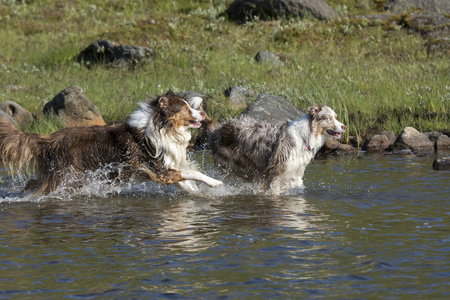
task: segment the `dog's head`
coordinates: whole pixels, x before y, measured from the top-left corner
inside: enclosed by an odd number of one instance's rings
[[[346,132],[346,126],[337,120],[337,114],[330,107],[326,106],[314,106],[308,108],[308,119],[310,123],[310,127],[312,132],[318,136],[323,135],[327,135],[337,139],[341,138],[341,133]]]
[[[218,121],[214,118],[210,118],[205,112],[203,99],[200,97],[193,97],[188,100],[192,108],[199,110],[205,114],[205,120],[201,121],[202,125],[196,136],[195,142],[193,147],[197,150],[201,150],[205,149],[209,147],[208,142],[208,137],[215,128]]]
[[[177,129],[182,127],[193,128],[198,128],[202,126],[201,122],[205,119],[206,115],[203,111],[198,109],[194,109],[185,99],[176,94],[171,91],[168,91],[165,96],[158,97],[152,104],[155,108],[155,110],[161,114],[161,121],[170,123],[169,125]]]
[[[156,128],[162,129],[163,128],[169,129],[170,128],[177,130],[191,128],[199,128],[206,115],[203,111],[193,109],[189,103],[184,99],[171,91],[168,91],[165,95],[149,99],[145,102],[140,103],[140,109],[131,114],[127,124],[137,128],[146,128],[150,126]]]

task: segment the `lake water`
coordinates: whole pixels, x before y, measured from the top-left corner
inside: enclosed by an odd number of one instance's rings
[[[201,186],[201,195],[192,196],[180,193],[176,188],[144,184],[123,187],[114,192],[100,180],[94,180],[81,191],[63,190],[50,197],[21,199],[16,195],[24,181],[17,179],[13,181],[2,170],[0,188],[0,299],[146,299],[252,299],[265,298],[293,299],[312,298],[335,299],[450,299],[450,172],[432,170],[433,157],[401,156],[362,156],[314,160],[305,173],[305,188],[280,197],[264,195],[254,186],[227,178],[225,187],[214,189]],[[211,169],[210,175],[223,179],[223,175]],[[208,157],[201,156],[200,161],[208,166]]]

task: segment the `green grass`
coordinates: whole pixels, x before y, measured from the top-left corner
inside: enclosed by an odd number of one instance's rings
[[[2,0],[0,7],[0,101],[13,100],[42,118],[42,107],[62,90],[73,85],[81,86],[90,100],[99,108],[107,122],[121,121],[135,109],[137,103],[152,95],[165,93],[169,88],[175,91],[194,90],[211,96],[207,112],[218,119],[238,115],[244,108],[230,106],[222,91],[231,86],[240,85],[260,93],[281,95],[302,109],[314,104],[327,104],[334,108],[342,121],[348,125],[350,135],[366,136],[382,130],[391,130],[398,133],[406,126],[412,126],[422,131],[448,130],[450,99],[450,59],[439,56],[427,57],[423,38],[398,28],[386,32],[381,23],[346,17],[363,12],[358,1],[329,1],[341,13],[342,18],[328,22],[312,20],[284,20],[239,24],[229,21],[223,13],[231,1],[216,0],[154,1],[94,1],[80,0],[61,1],[39,0],[22,1]],[[131,69],[96,67],[89,70],[79,65],[74,59],[77,53],[94,41],[103,38],[121,43],[152,47],[158,53],[152,63]],[[273,51],[281,55],[284,65],[279,67],[258,65],[253,58],[259,50]],[[60,127],[54,119],[37,121],[29,131],[46,133]],[[8,91],[2,87],[11,84],[19,85],[27,89],[18,91]],[[371,0],[369,10],[365,5],[363,13],[376,13],[375,7]]]

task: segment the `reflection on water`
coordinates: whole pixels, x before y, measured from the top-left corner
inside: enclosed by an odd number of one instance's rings
[[[172,243],[165,245],[170,249],[182,249],[186,251],[195,251],[204,250],[215,245],[211,243],[210,236],[220,232],[224,226],[231,227],[242,225],[251,228],[269,227],[273,229],[289,227],[291,233],[302,231],[302,235],[308,236],[311,229],[319,230],[310,221],[325,217],[321,215],[312,214],[312,210],[303,198],[297,197],[272,199],[268,198],[260,199],[255,202],[249,202],[247,197],[241,197],[225,198],[221,197],[212,201],[197,200],[180,201],[164,210],[163,216],[155,233],[149,239]]]
[[[250,185],[225,177],[226,186],[216,190],[201,185],[202,194],[194,196],[183,194],[173,187],[161,187],[148,183],[111,189],[106,183],[93,180],[81,191],[75,194],[62,190],[53,195],[37,199],[22,199],[17,196],[24,179],[12,180],[2,173],[0,188],[0,298],[78,298],[85,299],[106,298],[213,298],[234,299],[263,297],[268,298],[447,298],[450,292],[449,172],[437,172],[431,169],[432,157],[396,156],[369,157],[317,160],[309,166],[305,175],[305,189],[277,197],[262,194]],[[214,170],[207,170],[215,177],[224,176]]]

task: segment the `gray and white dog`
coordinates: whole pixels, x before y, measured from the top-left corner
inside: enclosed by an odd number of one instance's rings
[[[213,155],[216,165],[227,170],[232,174],[239,176],[249,181],[261,182],[264,188],[274,194],[279,194],[291,189],[303,186],[303,177],[305,169],[323,145],[327,136],[338,139],[346,130],[346,126],[337,120],[337,114],[328,106],[313,106],[308,109],[306,114],[298,120],[273,124],[266,122],[259,122],[252,118],[244,116],[217,124],[208,119],[205,126],[208,136],[208,143]]]

